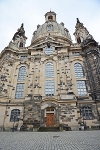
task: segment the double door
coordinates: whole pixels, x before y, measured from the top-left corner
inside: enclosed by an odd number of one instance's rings
[[[46,116],[46,126],[51,127],[55,126],[54,125],[54,113],[47,113]]]

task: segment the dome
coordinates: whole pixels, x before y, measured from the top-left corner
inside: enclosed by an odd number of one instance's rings
[[[52,12],[48,12],[45,14],[45,18],[46,22],[42,25],[37,25],[37,29],[38,30],[34,31],[33,36],[31,43],[34,43],[35,40],[43,37],[47,37],[48,35],[48,34],[54,37],[58,37],[57,36],[66,38],[70,41],[71,41],[71,37],[68,30],[64,27],[64,23],[59,23],[61,24],[57,23],[56,18],[56,13]]]

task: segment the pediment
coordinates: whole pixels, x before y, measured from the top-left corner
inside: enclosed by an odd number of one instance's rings
[[[63,47],[70,46],[70,44],[68,42],[64,43],[62,42],[64,41],[56,41],[54,38],[50,37],[48,38],[47,38],[44,40],[40,42],[39,41],[35,44],[28,47],[28,49],[36,49],[34,50],[38,49],[42,49],[47,46],[47,43],[51,43],[49,44],[55,47]]]

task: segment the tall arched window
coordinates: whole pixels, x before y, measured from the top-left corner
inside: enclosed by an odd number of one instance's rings
[[[18,121],[20,116],[20,110],[18,109],[14,109],[11,111],[10,120],[11,122]]]
[[[18,79],[18,81],[24,81],[26,76],[26,66],[23,66],[19,68]]]
[[[24,81],[25,83],[26,71],[26,66],[23,66],[19,68],[18,79],[17,85],[16,86],[16,90],[15,97],[16,99],[20,99],[23,98],[24,94],[24,88],[25,84]]]
[[[86,106],[84,107],[82,107],[81,110],[81,115],[83,118],[89,120],[87,119],[92,119],[93,118],[92,109],[90,107]]]
[[[54,68],[53,63],[49,62],[46,64],[46,71],[45,72],[46,78],[54,78]]]
[[[76,80],[77,85],[78,95],[81,96],[86,96],[87,94],[86,86],[86,82],[85,81],[80,79],[80,78],[84,78],[84,75],[82,65],[79,63],[75,63],[74,66],[75,74],[76,78],[77,82]],[[79,79],[81,80],[78,80]]]
[[[74,67],[76,78],[83,78],[84,76],[82,65],[80,63],[76,63],[75,62]]]
[[[45,94],[48,96],[53,96],[54,94],[54,67],[53,63],[49,62],[46,64],[45,71],[45,79],[46,77],[45,82]]]

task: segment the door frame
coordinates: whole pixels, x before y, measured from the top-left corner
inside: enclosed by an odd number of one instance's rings
[[[54,114],[54,123],[53,127],[55,124],[55,108],[51,106],[52,107],[46,107],[45,109],[45,117],[48,117],[46,115],[49,114]],[[51,110],[46,110],[49,108]],[[45,124],[46,124],[46,120],[45,119]],[[53,108],[53,112],[52,110]],[[46,125],[46,126],[47,126],[48,125]]]
[[[46,126],[49,127],[54,127],[55,122],[54,113],[48,113],[46,115]],[[47,115],[49,118],[48,114],[50,115],[51,114],[53,117],[53,123],[49,125],[47,125]]]

